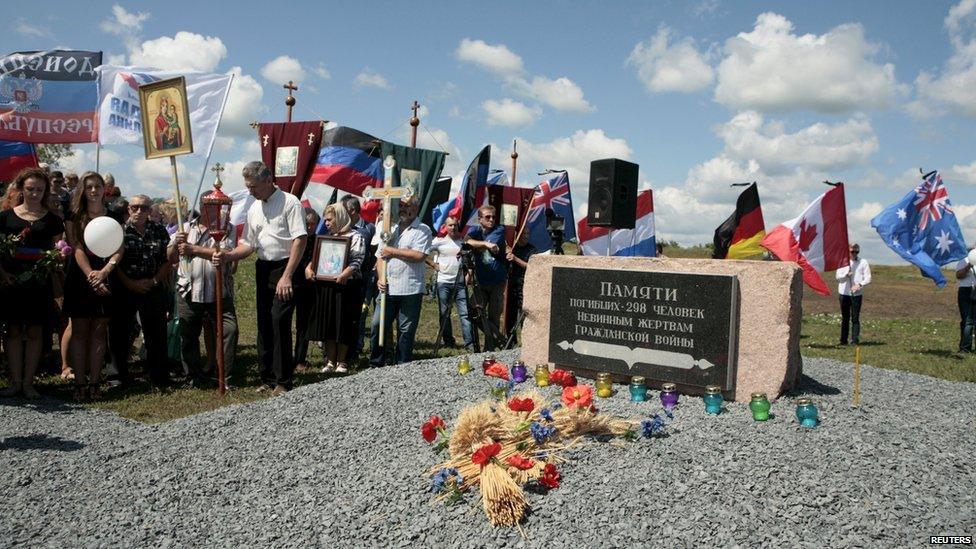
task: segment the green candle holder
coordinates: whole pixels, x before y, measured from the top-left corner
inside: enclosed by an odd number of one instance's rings
[[[765,392],[757,392],[752,394],[749,406],[755,421],[764,421],[769,420],[771,405]]]

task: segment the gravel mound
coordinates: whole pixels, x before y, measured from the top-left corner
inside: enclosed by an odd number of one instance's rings
[[[976,384],[954,383],[913,374],[863,367],[861,409],[850,409],[851,364],[806,358],[804,384],[790,396],[811,395],[821,410],[822,425],[812,431],[798,427],[789,398],[773,402],[774,420],[753,422],[745,404],[727,403],[727,413],[708,417],[699,398],[681,398],[669,437],[624,444],[595,442],[571,453],[571,461],[561,466],[563,484],[545,496],[528,493],[533,510],[525,524],[526,540],[514,529],[490,527],[474,491],[461,504],[448,508],[433,502],[424,472],[439,461],[420,436],[419,427],[431,413],[441,415],[450,424],[463,406],[488,396],[486,380],[477,369],[480,357],[471,357],[476,371],[459,377],[453,359],[423,361],[321,382],[260,403],[233,406],[153,427],[57,402],[0,401],[0,546],[37,547],[199,546],[232,547],[524,546],[563,547],[786,545],[791,547],[912,546],[927,544],[929,535],[976,535]],[[661,411],[659,402],[630,403],[624,390],[597,403],[605,412],[644,418]]]

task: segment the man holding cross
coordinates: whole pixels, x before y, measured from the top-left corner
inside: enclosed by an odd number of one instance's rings
[[[387,292],[385,316],[385,340],[390,340],[393,319],[396,314],[398,337],[396,342],[395,363],[411,362],[415,334],[419,320],[425,287],[426,256],[429,252],[432,238],[431,230],[418,219],[419,205],[416,197],[408,196],[399,201],[398,225],[393,228],[388,240],[377,251],[378,290],[382,293]],[[375,368],[386,364],[386,348],[379,341],[382,308],[378,305],[374,313],[372,328],[370,365]],[[390,215],[387,208],[383,215]],[[389,222],[385,221],[383,226],[389,226]]]
[[[246,224],[239,244],[232,251],[212,253],[212,261],[216,267],[223,262],[241,261],[256,251],[258,258],[255,267],[256,289],[256,307],[258,330],[257,347],[263,384],[258,392],[272,391],[276,396],[292,388],[294,365],[292,357],[291,323],[294,306],[292,279],[301,260],[307,239],[303,208],[296,196],[280,190],[275,184],[268,167],[261,161],[251,161],[244,167],[243,172],[246,187],[255,200],[247,212]]]

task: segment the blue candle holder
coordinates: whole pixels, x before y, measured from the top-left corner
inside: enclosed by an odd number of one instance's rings
[[[642,402],[646,401],[647,389],[645,378],[641,376],[632,376],[630,387],[629,388],[632,402]]]
[[[723,402],[723,398],[720,386],[711,385],[706,387],[705,393],[703,397],[706,413],[716,415],[721,413]]]
[[[796,399],[796,409],[795,413],[797,419],[803,427],[809,428],[813,428],[817,426],[819,422],[818,414],[818,410],[810,398],[806,397]]]

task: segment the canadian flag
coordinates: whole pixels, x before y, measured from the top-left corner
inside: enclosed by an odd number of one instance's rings
[[[801,266],[805,283],[818,293],[830,296],[830,291],[818,273],[834,270],[849,265],[849,250],[844,189],[843,184],[839,183],[812,202],[800,216],[779,225],[765,236],[760,244],[782,261],[794,261]]]

